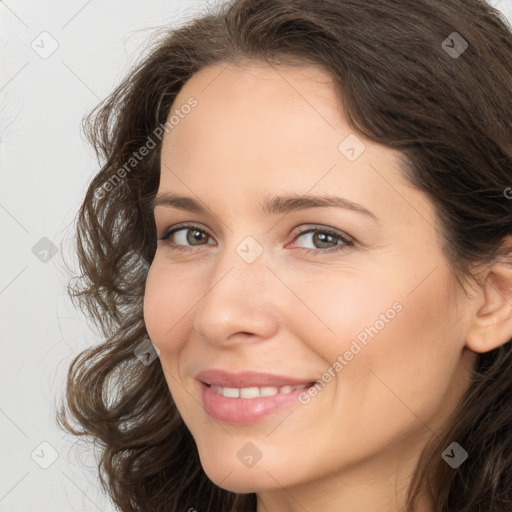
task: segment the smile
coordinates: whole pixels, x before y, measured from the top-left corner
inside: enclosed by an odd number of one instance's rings
[[[249,399],[261,397],[268,397],[280,394],[286,395],[295,391],[304,389],[309,387],[311,384],[304,384],[297,386],[286,385],[279,387],[274,386],[254,387],[237,388],[233,387],[224,387],[213,385],[210,386],[213,391],[227,398],[236,398]]]
[[[314,378],[305,378],[301,379],[293,376],[271,374],[254,371],[244,371],[236,373],[218,368],[210,368],[195,375],[199,395],[205,410],[210,417],[216,420],[234,425],[249,425],[263,421],[268,417],[286,408],[300,404],[299,396],[306,389],[314,385],[316,381]]]

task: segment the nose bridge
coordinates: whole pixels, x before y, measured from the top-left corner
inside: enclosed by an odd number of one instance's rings
[[[236,333],[252,334],[254,338],[271,338],[278,326],[278,314],[270,283],[271,273],[267,267],[267,259],[262,245],[253,237],[248,236],[236,245],[227,247],[217,256],[212,268],[206,293],[200,301],[195,312],[194,329],[209,342],[221,344],[228,342]]]

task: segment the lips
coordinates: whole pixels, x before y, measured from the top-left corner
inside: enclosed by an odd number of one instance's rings
[[[290,376],[286,376],[248,371],[237,373],[233,373],[222,370],[215,369],[211,369],[200,372],[195,376],[198,380],[206,384],[226,388],[232,388],[275,387],[280,388],[284,386],[290,386],[295,387],[312,384],[317,380],[315,378],[309,379],[298,379]]]
[[[207,370],[196,375],[200,389],[200,394],[205,410],[213,419],[235,425],[248,425],[260,422],[266,418],[284,409],[297,404],[299,395],[306,388],[314,384],[315,379],[299,379],[285,376],[253,372],[231,373],[220,370]]]

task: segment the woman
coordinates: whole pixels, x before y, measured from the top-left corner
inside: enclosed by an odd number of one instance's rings
[[[512,34],[499,13],[480,0],[235,0],[169,33],[89,119],[88,134],[102,160],[102,169],[92,181],[79,214],[77,246],[83,278],[70,290],[101,327],[105,342],[79,355],[70,368],[67,401],[59,420],[76,434],[87,434],[102,444],[102,482],[122,511],[436,511],[512,511],[512,257],[512,141]]]

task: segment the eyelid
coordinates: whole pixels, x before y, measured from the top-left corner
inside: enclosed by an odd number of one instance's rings
[[[292,234],[292,241],[298,237],[309,233],[318,231],[323,233],[332,234],[339,237],[347,242],[355,243],[356,242],[355,238],[345,232],[332,227],[320,224],[306,224],[298,227],[296,234]]]
[[[318,232],[334,236],[342,242],[328,248],[319,248],[321,249],[297,247],[301,250],[309,254],[326,254],[340,252],[346,249],[354,246],[357,242],[355,238],[348,234],[335,228],[319,224],[307,224],[296,227],[297,232],[292,235],[291,242],[286,243],[286,247],[300,237],[311,233]],[[176,232],[187,229],[200,231],[207,235],[208,239],[214,239],[214,237],[203,227],[199,223],[191,222],[184,222],[173,226],[165,231],[163,235],[157,236],[157,240],[167,242],[171,250],[182,251],[194,251],[201,248],[202,245],[218,245],[216,244],[182,245],[170,242],[167,240]]]
[[[292,241],[299,236],[315,231],[323,231],[334,234],[348,241],[355,242],[356,240],[351,236],[344,232],[328,226],[319,224],[308,224],[298,226],[296,234],[293,234],[291,238]],[[185,222],[173,226],[170,228],[165,230],[161,236],[156,236],[159,240],[182,229],[189,228],[199,228],[198,230],[205,232],[208,236],[213,237],[206,228],[202,227],[199,223],[189,222]]]
[[[192,222],[184,222],[172,226],[164,231],[162,235],[157,235],[157,240],[163,240],[169,238],[173,234],[178,231],[188,228],[192,230],[194,228],[199,231],[203,232],[211,238],[214,238],[207,229],[201,226],[200,223]]]

